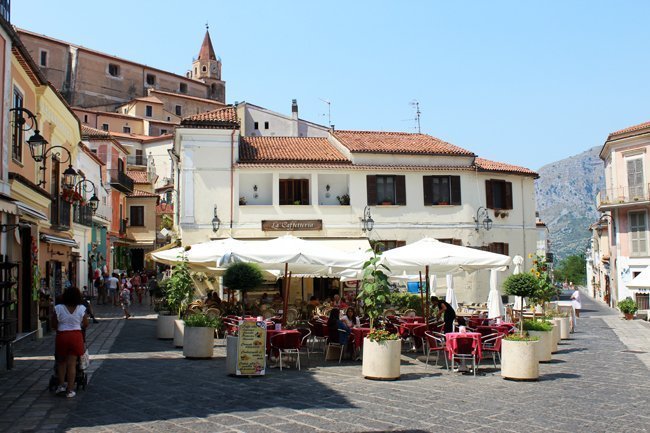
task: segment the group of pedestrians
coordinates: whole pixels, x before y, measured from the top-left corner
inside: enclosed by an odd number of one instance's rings
[[[98,295],[97,300],[97,305],[106,305],[121,306],[124,312],[125,320],[132,316],[129,312],[129,306],[136,301],[141,305],[148,289],[151,292],[150,286],[156,281],[155,277],[149,277],[148,273],[144,272],[135,272],[130,275],[114,272],[109,275],[107,272],[102,275],[96,275],[93,284]]]

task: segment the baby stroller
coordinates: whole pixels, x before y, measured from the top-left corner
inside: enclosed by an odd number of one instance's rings
[[[81,357],[77,357],[75,383],[77,392],[81,389],[85,390],[88,382],[88,378],[86,373],[83,368],[82,370]],[[50,378],[48,388],[50,392],[54,392],[57,388],[59,383],[57,365],[56,345],[54,354],[55,360],[52,376]],[[86,348],[85,336],[85,329],[82,329],[82,333],[84,341],[84,348]]]

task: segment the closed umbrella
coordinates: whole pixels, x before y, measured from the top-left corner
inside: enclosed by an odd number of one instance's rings
[[[513,269],[513,274],[517,274],[521,273],[521,267],[524,261],[523,257],[517,255],[511,260],[515,266],[514,271]],[[516,296],[513,308],[515,311],[519,311],[526,307],[526,302],[522,297]],[[522,304],[523,301],[523,306]]]
[[[445,299],[446,302],[452,306],[454,310],[458,310],[458,305],[456,297],[453,286],[453,277],[451,274],[447,274],[446,277],[447,287],[447,291]]]
[[[488,309],[488,318],[491,319],[501,317],[504,315],[504,308],[501,297],[498,292],[497,285],[497,275],[496,270],[490,270],[490,290],[487,303]]]

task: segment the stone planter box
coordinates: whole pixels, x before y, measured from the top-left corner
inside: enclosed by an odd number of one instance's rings
[[[560,322],[560,336],[562,340],[569,339],[570,339],[571,325],[571,318],[569,317],[561,317],[559,318]]]
[[[388,340],[380,343],[371,341],[365,337],[363,345],[363,354],[362,375],[368,379],[394,380],[399,379],[400,375],[401,351],[401,339],[395,340]]]
[[[554,353],[558,351],[558,343],[559,343],[561,339],[560,330],[560,323],[559,319],[552,319],[551,322],[553,325],[553,338],[552,353]]]
[[[539,363],[537,357],[537,351],[536,346],[540,343],[537,341],[510,341],[504,339],[502,343],[501,376],[508,379],[529,380],[537,380],[539,376]]]
[[[173,342],[175,347],[179,348],[183,347],[183,343],[184,333],[185,322],[182,320],[175,320],[174,323],[174,333]]]
[[[159,315],[157,320],[156,333],[158,339],[174,339],[174,321],[178,319],[178,316],[174,315]]]
[[[214,333],[215,329],[210,327],[185,327],[183,343],[183,354],[186,358],[199,359],[207,359],[212,358],[214,347]]]
[[[537,358],[539,362],[546,362],[551,361],[552,357],[553,339],[553,331],[528,331],[529,335],[535,337],[540,338],[536,347]]]
[[[227,374],[232,376],[236,375],[237,368],[238,346],[238,336],[226,335],[226,370]]]

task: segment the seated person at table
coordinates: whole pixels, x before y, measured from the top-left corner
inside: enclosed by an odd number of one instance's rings
[[[355,309],[352,307],[348,307],[345,312],[345,313],[341,318],[342,321],[350,328],[354,327],[356,324],[358,319],[356,313]]]
[[[334,294],[332,305],[333,307],[342,309],[347,307],[347,303],[346,305],[345,302],[341,300],[340,296],[337,293],[335,296]]]
[[[260,303],[263,304],[271,303],[272,299],[267,293],[263,293],[262,298],[261,296]]]
[[[431,301],[434,307],[437,306],[438,310],[437,317],[439,320],[442,315],[445,324],[444,327],[444,333],[453,332],[454,326],[454,321],[456,318],[456,314],[452,306],[444,300],[440,299],[435,296],[431,296]]]
[[[321,304],[316,296],[311,296],[306,308],[307,312],[307,318],[311,318],[316,315],[316,313],[317,307]]]
[[[351,332],[349,327],[340,319],[340,310],[337,308],[333,308],[330,313],[329,318],[327,323],[329,334],[329,338],[332,343],[338,343],[343,346],[347,346],[348,339]],[[339,330],[345,331],[340,333]]]
[[[206,301],[206,306],[212,307],[216,307],[220,306],[222,301],[221,300],[217,292],[212,292],[211,294]]]

